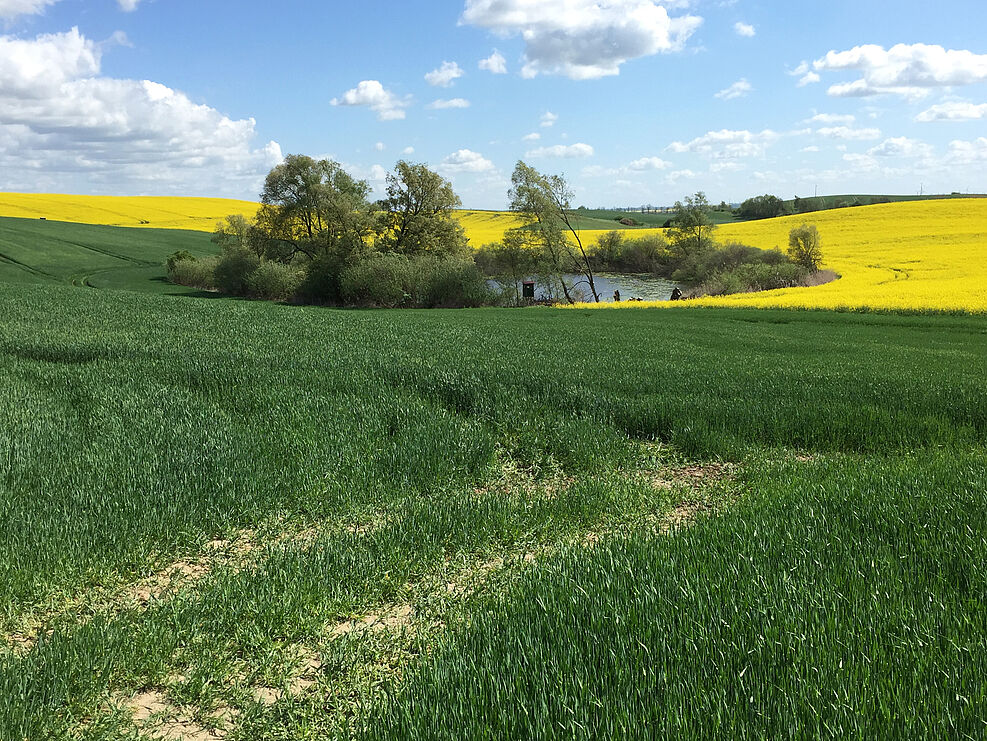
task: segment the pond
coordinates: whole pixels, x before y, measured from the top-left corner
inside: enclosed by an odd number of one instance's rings
[[[673,289],[681,286],[671,281],[648,274],[599,273],[594,275],[594,281],[602,302],[610,302],[614,301],[614,292],[619,290],[621,300],[640,299],[647,301],[669,301]],[[571,286],[578,283],[573,292],[580,295],[582,300],[592,301],[592,297],[584,276],[571,274],[565,276],[567,284]],[[550,298],[551,293],[547,285],[533,276],[532,279],[536,281],[536,299]],[[512,283],[491,280],[491,287],[497,289],[504,285],[510,287]],[[560,298],[560,291],[556,288],[555,295]]]

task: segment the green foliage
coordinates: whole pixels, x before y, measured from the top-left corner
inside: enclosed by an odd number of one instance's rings
[[[398,161],[394,172],[387,175],[387,198],[379,204],[386,217],[389,229],[383,236],[382,244],[385,250],[411,255],[430,254],[434,255],[465,254],[469,250],[464,230],[455,219],[453,211],[462,205],[450,182],[421,164]]]
[[[254,298],[278,301],[286,301],[296,296],[305,278],[305,274],[297,267],[271,261],[262,261],[255,269],[246,276],[245,282],[248,295]]]
[[[671,221],[669,236],[672,251],[678,258],[697,257],[710,250],[713,246],[712,235],[716,228],[710,216],[711,207],[704,193],[699,191],[693,196],[688,196],[682,201],[677,201],[675,205],[676,214]]]
[[[180,250],[169,255],[166,261],[166,268],[170,274],[174,268],[176,263],[180,261],[194,261],[197,257],[187,250]]]
[[[219,290],[226,294],[234,296],[248,296],[251,291],[249,281],[251,274],[260,267],[262,260],[251,250],[233,246],[225,249],[217,264],[214,272],[216,285]]]
[[[217,289],[216,278],[216,271],[219,261],[218,257],[196,259],[183,259],[173,262],[168,272],[169,280],[175,284],[185,286],[207,290],[213,290]]]
[[[785,202],[776,196],[767,194],[745,200],[738,209],[738,215],[743,218],[752,220],[759,219],[772,218],[784,215],[786,212]]]
[[[821,266],[822,260],[821,239],[816,225],[803,224],[790,230],[788,254],[792,261],[810,271],[817,271]]]
[[[472,261],[454,257],[438,258],[431,256],[408,256],[386,253],[373,258],[361,261],[346,268],[341,275],[341,299],[345,304],[385,308],[435,308],[459,306],[478,306],[491,301],[492,297],[486,287],[485,279]]]

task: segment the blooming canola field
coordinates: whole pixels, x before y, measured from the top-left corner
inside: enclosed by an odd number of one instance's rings
[[[186,230],[212,232],[217,223],[235,212],[251,218],[257,213],[258,203],[218,198],[171,197],[139,196],[132,197],[41,194],[0,193],[0,217],[40,219],[96,225]]]

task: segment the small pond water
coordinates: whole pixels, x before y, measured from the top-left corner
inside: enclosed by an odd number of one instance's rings
[[[673,282],[647,274],[598,273],[594,275],[594,281],[601,300],[605,302],[614,302],[614,292],[619,290],[621,301],[640,298],[646,301],[669,301],[673,289],[680,286]],[[584,276],[571,274],[564,276],[568,285],[578,284],[573,292],[581,295],[582,300],[592,301],[592,296]],[[550,298],[548,287],[533,277],[536,282],[535,299]],[[505,284],[492,280],[489,285],[496,289]],[[556,293],[561,293],[557,288]],[[510,287],[510,281],[506,285]]]

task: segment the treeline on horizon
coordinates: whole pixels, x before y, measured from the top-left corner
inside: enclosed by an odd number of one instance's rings
[[[592,244],[585,244],[575,223],[571,189],[562,175],[546,175],[520,161],[514,171],[508,197],[521,226],[507,230],[502,241],[472,248],[454,213],[462,205],[450,182],[424,165],[399,161],[386,180],[385,198],[371,202],[368,182],[354,178],[336,162],[292,154],[268,173],[260,198],[261,207],[253,220],[234,214],[218,225],[212,240],[222,249],[218,256],[198,259],[186,251],[175,253],[167,260],[168,276],[174,283],[249,298],[340,306],[427,308],[522,304],[521,281],[535,278],[542,289],[541,300],[548,303],[603,300],[595,284],[598,271],[648,273],[690,286],[688,295],[712,295],[807,285],[819,267],[818,232],[808,251],[792,243],[788,254],[739,244],[717,244],[705,194],[698,193],[679,202],[667,236],[658,232],[632,238],[613,230]]]

